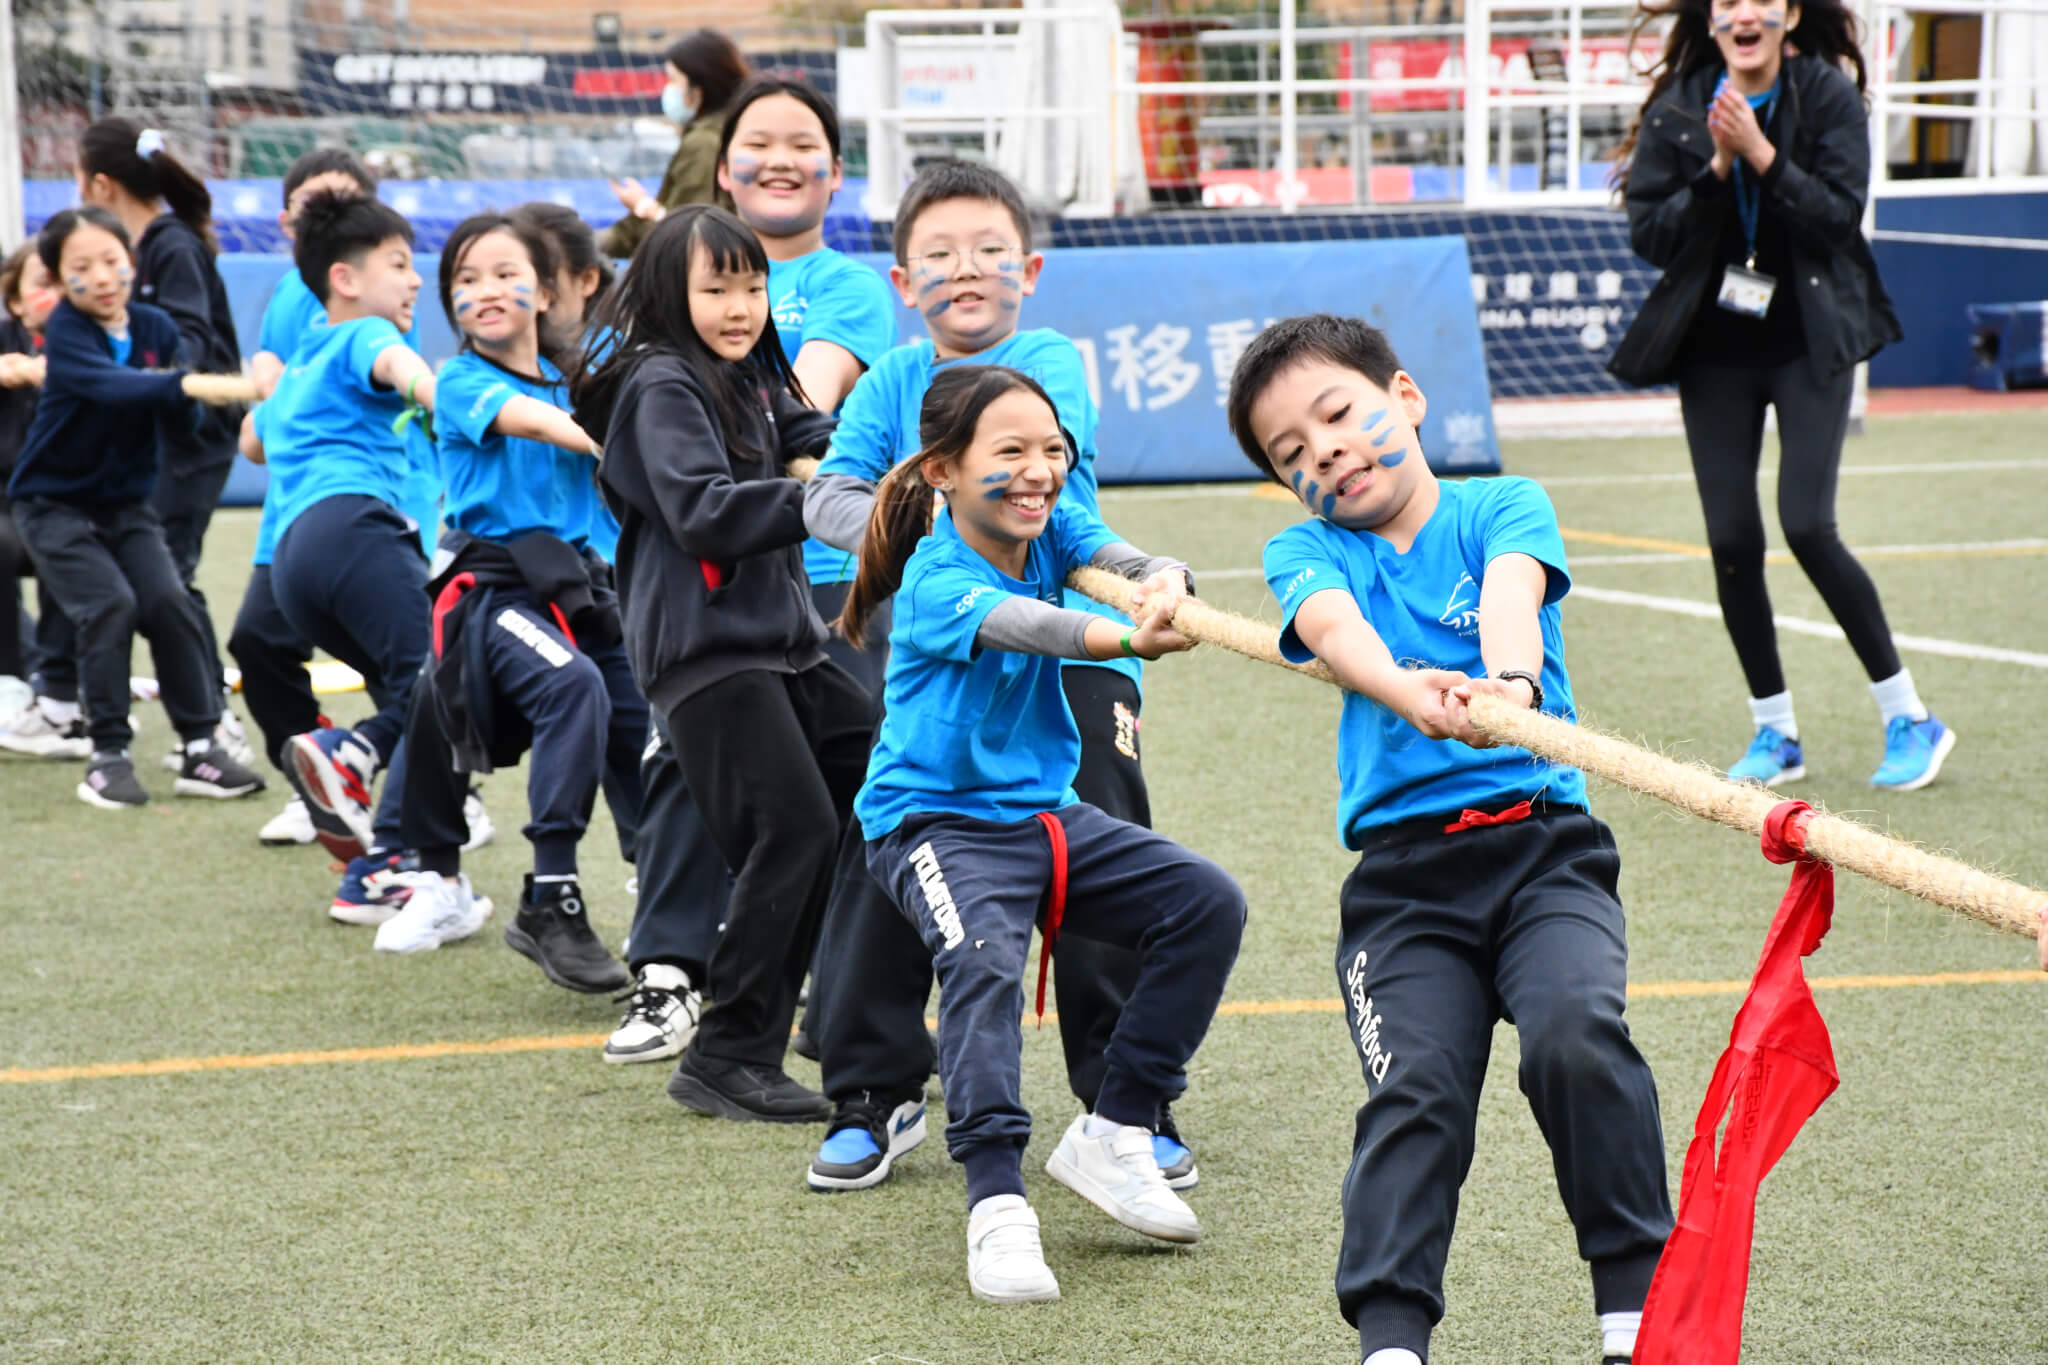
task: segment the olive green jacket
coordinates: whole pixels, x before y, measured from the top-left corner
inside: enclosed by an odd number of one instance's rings
[[[691,203],[714,203],[729,210],[733,207],[730,197],[716,186],[716,158],[725,120],[723,111],[700,115],[684,126],[677,149],[664,174],[654,199],[669,211]],[[600,248],[614,258],[631,257],[654,224],[629,213],[600,235]]]

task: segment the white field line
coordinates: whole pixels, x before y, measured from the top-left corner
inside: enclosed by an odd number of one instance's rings
[[[1842,465],[1839,477],[1925,476],[1931,473],[2048,469],[2048,458],[2024,458],[2020,459],[1938,462],[1924,464]],[[1119,501],[1159,501],[1255,495],[1255,491],[1271,485],[1248,481],[1159,487],[1113,486],[1100,489],[1101,499]],[[1690,472],[1550,476],[1536,479],[1547,487],[1613,486],[1674,483],[1691,484],[1694,478]],[[1760,469],[1760,478],[1774,478],[1778,469],[1773,465]]]
[[[2002,540],[1940,542],[1849,547],[1855,556],[1873,558],[1983,554],[1993,556],[2003,553],[2048,551],[2048,538],[2022,538]],[[1692,553],[1666,552],[1573,555],[1568,558],[1571,568],[1615,567],[1699,562],[1709,557],[1707,550],[1702,547]],[[1197,581],[1217,579],[1226,580],[1262,577],[1262,570],[1255,568],[1195,570]]]

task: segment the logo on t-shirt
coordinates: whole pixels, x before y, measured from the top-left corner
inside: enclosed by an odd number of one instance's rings
[[[1315,569],[1311,567],[1302,570],[1285,584],[1279,595],[1282,605],[1288,605],[1302,588],[1315,577]]]
[[[1452,627],[1462,636],[1470,636],[1477,633],[1479,623],[1478,594],[1477,584],[1469,573],[1463,573],[1453,590],[1439,619],[1441,624]]]
[[[808,305],[807,297],[801,294],[795,289],[790,289],[774,302],[771,309],[773,324],[779,327],[801,327],[807,315]]]
[[[956,614],[965,614],[971,609],[979,598],[990,593],[998,591],[996,587],[989,585],[981,585],[973,588],[961,597],[956,603],[955,610]]]

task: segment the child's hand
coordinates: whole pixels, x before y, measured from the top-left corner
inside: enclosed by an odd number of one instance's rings
[[[1188,597],[1186,573],[1179,568],[1169,568],[1154,574],[1138,585],[1134,594],[1134,607],[1142,612],[1150,602],[1166,601],[1169,618],[1181,601]]]
[[[1422,669],[1403,673],[1403,693],[1395,699],[1394,709],[1420,732],[1432,739],[1458,739],[1480,748],[1487,742],[1472,730],[1462,702],[1453,700],[1452,691],[1470,681],[1467,675],[1453,670]]]
[[[1179,601],[1185,598],[1184,591],[1178,599],[1155,595],[1148,607],[1138,614],[1136,626],[1130,638],[1131,649],[1146,660],[1155,660],[1168,653],[1189,651],[1197,644],[1177,630],[1172,623],[1172,618]]]
[[[14,388],[25,387],[42,387],[46,373],[46,362],[43,357],[11,353],[0,357],[0,387]]]
[[[1473,678],[1451,689],[1447,704],[1455,727],[1454,737],[1474,748],[1493,747],[1497,742],[1473,726],[1470,719],[1469,706],[1473,697],[1479,695],[1495,697],[1517,708],[1529,708],[1534,699],[1533,690],[1524,679]]]

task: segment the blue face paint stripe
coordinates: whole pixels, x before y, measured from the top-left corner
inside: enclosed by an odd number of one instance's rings
[[[1390,414],[1390,409],[1382,408],[1367,417],[1361,426],[1360,430],[1370,430],[1384,420]]]
[[[1371,440],[1371,445],[1376,449],[1385,445],[1391,440],[1394,434],[1394,428],[1390,425]]]
[[[1323,496],[1320,508],[1320,515],[1326,518],[1332,516],[1337,500],[1337,495],[1333,492]]]
[[[1406,460],[1407,454],[1406,449],[1398,449],[1379,456],[1378,463],[1382,466],[1388,468],[1397,467]]]

